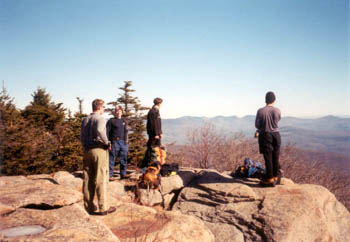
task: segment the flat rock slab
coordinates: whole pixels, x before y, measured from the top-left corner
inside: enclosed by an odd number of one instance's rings
[[[88,241],[99,241],[118,242],[119,240],[110,230],[109,228],[98,220],[90,216],[78,205],[72,205],[57,209],[47,210],[26,209],[22,208],[17,209],[16,211],[6,216],[1,217],[0,230],[0,241],[6,241],[10,242],[15,241],[37,242],[62,241],[62,242],[73,241],[83,242]]]
[[[161,178],[161,191],[163,195],[168,194],[187,186],[197,175],[194,170],[186,169],[182,169],[178,171],[177,175],[170,176]]]
[[[78,191],[65,186],[58,185],[47,179],[30,179],[21,176],[17,177],[0,177],[0,214],[8,213],[18,208],[23,207],[47,209],[62,207],[76,203],[82,200],[82,193]]]
[[[120,240],[124,242],[144,242],[160,241],[187,242],[199,241],[204,242],[214,242],[215,240],[213,235],[201,220],[192,216],[184,215],[178,212],[166,212],[162,211],[158,212],[155,209],[130,203],[125,203],[118,207],[117,206],[117,211],[104,217],[98,217],[103,223],[107,225]]]
[[[322,186],[312,185],[301,185],[295,184],[289,179],[282,179],[282,185],[270,188],[260,187],[258,179],[236,180],[212,170],[201,171],[196,181],[192,182],[190,187],[185,187],[181,192],[177,201],[173,206],[173,210],[178,210],[185,214],[193,215],[204,221],[215,236],[216,241],[227,241],[227,233],[223,232],[225,230],[233,232],[231,241],[242,241],[242,235],[245,242],[256,241],[302,242],[315,241],[350,241],[350,214],[344,206],[336,200],[335,196]]]

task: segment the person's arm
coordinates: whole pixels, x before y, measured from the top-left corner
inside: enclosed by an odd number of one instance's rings
[[[103,144],[108,145],[109,143],[109,141],[107,137],[106,126],[106,120],[102,117],[98,120],[97,127],[97,134]]]
[[[278,121],[282,120],[281,119],[281,112],[278,108]]]
[[[157,114],[155,118],[155,132],[156,136],[160,136],[162,134],[161,125],[161,121],[159,117],[159,114]]]
[[[124,139],[125,143],[128,143],[128,124],[126,118],[123,118],[123,122],[125,123],[124,128]]]
[[[150,116],[148,116],[149,128],[150,130],[149,131],[152,136],[156,136],[157,135],[156,132],[156,128],[155,130],[156,125],[155,123],[156,119],[156,115],[154,111],[153,113],[153,110],[151,110],[148,115]]]
[[[106,127],[106,131],[108,140],[110,140],[110,136],[111,126],[111,120],[110,118],[107,122]]]
[[[256,129],[259,130],[261,129],[261,118],[259,114],[259,110],[256,115],[255,124]]]

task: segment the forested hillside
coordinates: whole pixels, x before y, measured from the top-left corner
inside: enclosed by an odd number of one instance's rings
[[[65,170],[71,172],[82,169],[82,149],[80,141],[80,129],[82,118],[88,115],[83,113],[81,108],[83,99],[77,98],[80,109],[80,111],[73,114],[68,110],[65,109],[62,103],[54,103],[51,99],[50,94],[43,88],[38,88],[32,95],[32,101],[22,110],[16,107],[14,103],[14,98],[10,97],[4,86],[0,95],[0,118],[1,161],[0,168],[1,174],[8,175],[25,175],[32,174],[49,173],[61,170]],[[126,81],[123,87],[120,88],[115,101],[104,100],[111,107],[108,109],[110,113],[117,105],[123,105],[129,128],[129,162],[136,165],[142,160],[144,153],[146,140],[144,136],[145,129],[144,120],[144,115],[142,111],[148,109],[141,105],[137,97],[133,97],[131,88],[132,82]]]

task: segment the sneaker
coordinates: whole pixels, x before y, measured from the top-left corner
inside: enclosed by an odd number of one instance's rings
[[[116,211],[116,208],[114,207],[110,207],[107,211],[99,212],[94,212],[93,215],[105,216],[106,215],[112,213]]]

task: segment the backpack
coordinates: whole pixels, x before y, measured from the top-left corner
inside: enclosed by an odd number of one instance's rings
[[[154,146],[152,147],[148,147],[146,151],[145,156],[142,162],[141,167],[141,168],[145,168],[146,167],[150,164],[154,162],[158,162],[162,165],[165,164],[166,152],[165,147],[163,146]]]
[[[262,178],[265,173],[265,169],[259,161],[252,161],[250,158],[246,158],[244,161],[244,165],[238,167],[233,175],[238,178]]]
[[[162,165],[163,165],[167,162],[165,161],[166,157],[166,151],[164,146],[157,146],[153,148],[153,152],[155,156],[152,161],[154,161],[154,160],[159,162],[161,166]]]
[[[179,169],[179,165],[176,163],[172,163],[170,164],[166,164],[162,165],[160,172],[161,176],[169,176],[176,175]]]

